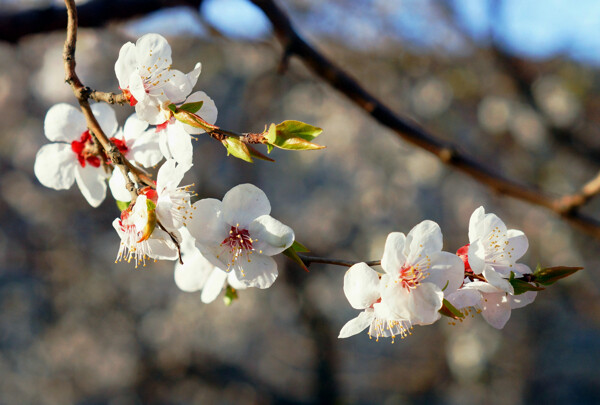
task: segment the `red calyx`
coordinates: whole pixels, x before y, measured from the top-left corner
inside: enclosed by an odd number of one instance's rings
[[[95,146],[92,140],[89,130],[82,133],[80,140],[72,141],[71,146],[72,151],[76,154],[80,165],[83,167],[85,167],[87,161],[92,167],[98,167],[101,165],[101,161],[99,157],[93,154],[95,149]]]
[[[465,272],[472,273],[474,273],[473,272],[470,265],[468,261],[468,254],[469,244],[466,244],[466,245],[458,249],[456,254],[463,260],[465,267]]]

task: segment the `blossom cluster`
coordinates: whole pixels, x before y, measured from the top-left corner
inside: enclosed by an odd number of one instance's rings
[[[206,303],[213,301],[226,286],[229,292],[254,286],[265,290],[273,284],[278,274],[275,255],[285,253],[304,266],[297,252],[294,231],[270,215],[272,206],[264,192],[252,184],[241,184],[228,191],[221,200],[210,198],[196,200],[191,185],[181,185],[185,175],[193,166],[192,136],[216,129],[217,109],[214,102],[202,91],[192,92],[202,69],[200,62],[187,74],[171,68],[171,49],[164,37],[147,33],[135,43],[127,43],[121,49],[114,67],[120,89],[135,111],[120,129],[114,110],[106,104],[91,105],[91,111],[112,147],[110,154],[90,130],[84,114],[71,105],[61,103],[50,108],[44,122],[45,135],[52,143],[39,149],[34,167],[35,174],[43,185],[59,190],[69,188],[76,182],[85,199],[95,208],[103,202],[108,187],[122,212],[111,224],[121,239],[116,259],[145,265],[147,260],[176,260],[174,278],[178,288],[190,292],[201,291],[200,299]],[[376,337],[405,337],[415,325],[430,325],[445,315],[457,319],[476,312],[494,327],[503,328],[512,310],[533,302],[539,288],[532,284],[531,269],[518,261],[528,249],[528,241],[523,232],[510,229],[494,214],[487,214],[481,206],[471,216],[468,235],[470,241],[455,254],[443,251],[442,229],[433,221],[423,221],[406,234],[394,231],[387,238],[381,263],[382,271],[377,271],[363,263],[354,264],[345,275],[343,290],[351,306],[363,311],[342,328],[339,338],[352,336],[368,328],[369,335]],[[272,124],[261,136],[269,151],[274,147],[293,150],[312,150],[323,148],[311,142],[322,130],[297,121],[285,121],[278,125]],[[266,157],[225,131],[227,137],[220,139],[230,154],[248,161]],[[544,275],[548,284],[575,271],[566,269]],[[164,160],[154,180],[148,171]],[[118,162],[113,154],[115,147],[121,156]]]
[[[361,262],[349,268],[344,278],[344,292],[351,306],[362,311],[357,317],[347,322],[340,332],[339,338],[351,337],[367,328],[370,337],[405,337],[415,325],[429,325],[440,319],[443,307],[461,311],[453,316],[459,319],[472,312],[480,313],[489,324],[496,328],[502,328],[510,317],[511,309],[523,307],[535,299],[537,291],[528,291],[517,295],[509,280],[511,276],[521,276],[533,273],[529,267],[517,262],[528,249],[528,241],[523,232],[507,228],[503,221],[494,214],[486,214],[483,207],[478,207],[471,216],[469,226],[469,243],[458,250],[456,255],[442,250],[443,240],[440,226],[432,221],[426,220],[417,225],[406,235],[394,231],[387,238],[381,263],[383,272],[378,272]]]

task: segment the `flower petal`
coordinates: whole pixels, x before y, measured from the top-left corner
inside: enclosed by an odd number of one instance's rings
[[[213,246],[217,246],[228,237],[230,228],[223,220],[222,215],[222,205],[221,201],[214,199],[202,199],[193,204],[193,209],[191,218],[187,222],[187,228],[191,235],[195,238],[198,243]]]
[[[380,281],[379,274],[371,268],[365,263],[357,263],[351,267],[346,273],[344,277],[344,283],[343,290],[351,306],[356,309],[363,309],[371,307],[380,297]]]
[[[157,177],[157,191],[159,194],[165,191],[177,188],[189,168],[181,164],[177,165],[175,160],[169,158],[161,167],[158,172]]]
[[[223,289],[229,274],[225,272],[218,268],[214,267],[207,280],[202,292],[201,297],[201,301],[207,304],[212,302],[216,299]]]
[[[223,199],[223,212],[224,220],[229,224],[234,226],[239,224],[241,228],[247,229],[251,222],[260,216],[270,214],[271,208],[268,198],[262,190],[251,184],[241,184],[233,188],[226,193]]]
[[[178,258],[178,251],[175,245],[167,233],[159,229],[155,228],[151,236],[147,241],[150,247],[150,257],[159,260],[174,260]]]
[[[268,256],[258,254],[254,254],[247,260],[240,258],[236,264],[236,275],[240,282],[249,287],[257,287],[261,289],[265,289],[271,286],[277,278],[278,274],[277,265],[274,259]]]
[[[202,91],[192,93],[186,100],[185,103],[190,103],[202,101],[203,103],[202,107],[196,114],[200,116],[204,120],[210,124],[214,124],[216,122],[218,113],[216,106],[213,100],[203,91]],[[205,132],[203,129],[190,126],[191,125],[184,124],[185,131],[191,134],[200,134]]]
[[[511,229],[507,231],[508,240],[508,244],[505,249],[508,253],[512,261],[514,262],[518,260],[525,254],[529,247],[528,240],[526,236],[522,231],[518,230]]]
[[[86,167],[82,167],[79,165],[75,165],[75,180],[81,192],[88,202],[93,207],[98,207],[102,202],[105,199],[107,186],[105,180],[105,176],[102,167],[96,168],[90,165],[86,165]]]
[[[452,305],[458,309],[461,309],[475,306],[479,304],[482,299],[481,293],[474,289],[470,289],[462,288],[446,296],[446,298]]]
[[[125,178],[122,173],[119,169],[115,169],[109,181],[109,187],[113,196],[115,200],[120,201],[127,202],[131,201],[131,194],[126,188],[126,182]]]
[[[128,146],[129,150],[127,156],[131,160],[145,167],[151,167],[156,165],[162,160],[163,156],[159,143],[159,139],[153,130],[149,130],[144,132],[141,136],[136,139]]]
[[[482,273],[488,283],[502,290],[511,294],[514,294],[514,288],[506,278],[504,278],[494,270],[492,266],[486,265]]]
[[[140,119],[145,121],[152,125],[158,125],[164,123],[166,119],[160,108],[161,103],[163,100],[159,98],[153,97],[146,97],[146,94],[142,83],[142,88],[141,93],[142,95],[140,99],[134,94],[134,97],[139,101],[135,106],[136,113]]]
[[[248,230],[252,238],[254,238],[253,247],[255,251],[268,256],[272,256],[280,253],[292,245],[294,238],[294,231],[288,226],[275,219],[269,215],[262,215],[254,220],[249,226]]]
[[[389,274],[397,274],[405,264],[406,260],[404,253],[406,238],[404,234],[399,232],[392,232],[387,237],[381,262],[382,268]]]
[[[132,113],[127,119],[124,125],[123,130],[123,136],[126,141],[136,140],[142,136],[145,132],[148,127],[148,123],[140,119],[139,118],[136,113]]]
[[[68,189],[73,185],[76,166],[79,166],[75,155],[71,149],[70,145],[62,143],[55,143],[42,146],[37,153],[34,168],[35,175],[44,186],[58,190]]]
[[[481,307],[482,311],[481,314],[488,323],[495,328],[502,329],[510,317],[511,309],[505,293],[482,293],[482,298]]]
[[[481,274],[485,266],[485,256],[486,252],[484,242],[480,239],[471,242],[468,248],[468,261],[471,268],[475,274]]]
[[[340,331],[338,338],[347,338],[355,335],[361,332],[371,325],[375,317],[374,313],[371,309],[370,311],[362,311],[356,318],[352,319],[345,324]]]
[[[442,252],[433,253],[429,255],[430,263],[429,274],[424,281],[428,283],[432,283],[444,290],[444,294],[448,294],[454,292],[462,285],[464,277],[464,262],[457,256],[451,253],[442,251]]]
[[[87,131],[87,125],[82,112],[78,109],[66,103],[59,103],[51,107],[46,114],[44,121],[44,131],[47,138],[52,141],[60,141],[69,143],[80,138],[83,132]]]
[[[215,267],[209,262],[198,252],[194,254],[184,256],[183,264],[176,262],[175,266],[174,275],[175,283],[182,291],[189,292],[194,292],[203,288]]]
[[[97,121],[101,128],[108,137],[112,137],[116,133],[118,128],[118,124],[115,111],[108,104],[104,103],[96,103],[91,105],[91,109]]]
[[[407,319],[413,324],[428,325],[433,323],[439,319],[441,315],[438,311],[442,306],[444,295],[440,288],[433,284],[425,282],[410,292],[412,299],[408,300],[411,317]]]
[[[193,158],[193,149],[191,136],[183,129],[183,124],[177,122],[174,124],[168,124],[165,134],[167,137],[167,143],[170,153],[175,160],[182,165],[191,166]]]
[[[470,218],[468,234],[470,243],[472,243],[476,240],[481,238],[485,236],[483,233],[483,223],[485,216],[485,210],[481,205],[473,212]]]
[[[189,76],[178,70],[173,70],[168,71],[170,75],[168,81],[165,82],[162,88],[166,97],[173,103],[178,104],[184,102],[186,98],[191,92],[193,89],[193,85],[188,77]]]
[[[443,239],[440,227],[437,223],[429,220],[425,220],[413,227],[406,237],[406,243],[409,247],[409,251],[407,255],[407,262],[411,264],[416,263],[420,254],[423,257],[432,253],[441,251],[443,244]]]
[[[120,49],[118,58],[115,64],[115,71],[117,78],[119,82],[119,87],[124,90],[128,88],[129,84],[129,79],[132,72],[134,72],[137,64],[135,49],[135,45],[131,42],[127,42]]]
[[[172,64],[171,53],[171,48],[166,39],[158,34],[150,33],[144,35],[137,40],[135,46],[136,59],[138,67],[142,71],[144,71],[155,66],[165,69]]]
[[[524,293],[517,295],[509,295],[508,300],[511,308],[514,309],[521,308],[532,303],[535,299],[537,295],[537,291],[528,291]]]

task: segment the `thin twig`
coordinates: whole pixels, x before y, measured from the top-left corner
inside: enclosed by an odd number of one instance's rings
[[[138,183],[141,184],[140,177],[146,175],[128,161],[106,135],[100,126],[93,113],[88,100],[92,96],[100,98],[106,98],[119,103],[120,98],[110,93],[105,93],[92,91],[81,82],[75,71],[76,64],[75,55],[77,36],[78,19],[76,6],[74,0],[65,0],[65,5],[67,9],[68,20],[67,25],[67,36],[63,50],[63,56],[65,72],[65,81],[71,86],[86,120],[87,125],[94,137],[100,144],[113,164],[121,170],[126,181],[126,187],[130,192],[133,203],[137,197],[137,191],[135,186],[127,173],[131,172]]]
[[[363,262],[361,261],[351,261],[339,259],[311,256],[300,253],[296,253],[308,267],[312,263],[316,263],[329,264],[341,266],[346,267],[350,267],[354,265]],[[377,266],[381,265],[381,260],[374,260],[372,261],[364,261],[369,266]]]
[[[317,75],[327,83],[341,92],[367,112],[381,124],[393,130],[398,137],[435,155],[444,163],[469,175],[497,192],[546,208],[595,237],[600,239],[600,222],[593,218],[583,215],[575,209],[566,210],[562,199],[546,193],[534,187],[523,184],[500,174],[460,151],[454,144],[443,141],[408,118],[395,113],[370,93],[344,71],[325,57],[303,39],[299,35],[286,14],[273,0],[251,0],[254,4],[261,8],[273,25],[276,36],[286,52],[298,57]]]

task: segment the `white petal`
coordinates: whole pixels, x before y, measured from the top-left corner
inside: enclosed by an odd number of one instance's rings
[[[150,33],[144,35],[137,40],[135,47],[136,58],[137,64],[142,71],[147,70],[148,67],[154,67],[155,65],[166,68],[168,66],[172,64],[171,53],[171,48],[166,39],[158,34]]]
[[[537,295],[537,291],[528,291],[524,293],[517,295],[509,295],[508,300],[511,308],[514,309],[521,308],[532,303],[535,299]]]
[[[513,262],[519,260],[526,252],[529,246],[527,237],[523,232],[518,230],[511,229],[507,231],[508,240],[508,244],[505,249],[510,255],[510,257]]]
[[[157,228],[155,228],[151,236],[147,241],[149,245],[151,250],[150,257],[159,260],[174,260],[178,258],[178,251],[175,245],[167,233]]]
[[[201,70],[202,66],[200,62],[197,62],[192,71],[191,71],[186,75],[190,83],[192,88],[195,86],[201,73]]]
[[[83,132],[87,131],[87,125],[82,112],[78,109],[66,103],[59,103],[51,107],[46,114],[44,122],[44,131],[47,138],[52,141],[61,141],[69,143],[80,138]]]
[[[206,281],[215,267],[209,262],[198,252],[196,254],[184,256],[183,260],[184,264],[176,263],[175,266],[174,277],[176,285],[183,291],[188,292],[194,292],[202,289],[205,285]]]
[[[485,266],[485,247],[481,239],[476,240],[471,242],[468,248],[468,261],[471,268],[475,274],[481,274]]]
[[[132,143],[127,145],[129,149],[127,156],[129,159],[145,167],[151,167],[156,165],[162,160],[163,156],[159,143],[159,138],[153,129],[145,132],[139,137],[135,139]]]
[[[388,235],[385,245],[381,263],[383,270],[390,274],[397,274],[405,264],[406,258],[403,253],[405,246],[406,237],[403,233],[397,232],[393,232]]]
[[[128,88],[129,84],[129,78],[132,72],[135,70],[137,63],[135,51],[135,46],[132,42],[128,42],[122,46],[119,52],[119,56],[115,64],[115,71],[119,84],[120,88],[124,90]]]
[[[200,116],[204,120],[210,124],[214,124],[216,122],[218,113],[216,106],[214,102],[205,92],[200,91],[192,94],[186,99],[185,103],[191,103],[196,102],[203,101],[203,104],[201,108],[196,114]],[[190,126],[191,125],[184,124],[185,131],[191,134],[200,134],[205,132],[203,129]]]
[[[443,293],[440,288],[431,283],[426,282],[411,291],[411,298],[408,302],[409,306],[409,310],[412,315],[408,320],[413,324],[427,325],[433,323],[439,319],[441,315],[438,311],[442,307],[443,301]]]
[[[409,302],[411,299],[411,293],[401,286],[396,280],[396,279],[386,274],[381,277],[380,290],[382,301],[389,309],[394,314],[393,318],[406,319],[411,319],[412,315],[409,306]]]
[[[177,70],[170,70],[169,73],[170,74],[169,79],[164,85],[162,89],[167,98],[173,103],[178,104],[184,102],[187,96],[192,92],[193,86],[189,79],[187,75]]]
[[[231,225],[235,226],[239,223],[242,228],[247,229],[252,221],[262,215],[266,215],[270,214],[271,208],[268,198],[262,190],[251,184],[240,184],[227,192],[223,199],[223,210],[224,220]]]
[[[468,234],[470,243],[472,243],[476,240],[481,238],[485,236],[483,233],[483,223],[485,216],[485,212],[484,207],[480,206],[473,212],[470,218],[469,225],[469,229]]]
[[[166,119],[160,108],[160,104],[162,100],[156,98],[150,97],[145,97],[146,92],[142,89],[143,99],[138,99],[138,103],[135,105],[135,109],[136,113],[140,119],[145,121],[152,125],[158,125],[164,123]]]
[[[253,245],[254,250],[260,253],[268,256],[272,256],[280,253],[292,245],[294,238],[294,231],[288,226],[275,219],[269,215],[262,215],[254,220],[249,226],[248,230],[251,236],[255,241]]]
[[[471,289],[486,293],[503,293],[505,292],[501,289],[496,287],[486,282],[480,281],[474,281],[472,282],[464,285],[462,289]]]
[[[429,220],[425,220],[415,226],[408,234],[406,242],[409,246],[409,253],[407,256],[407,262],[413,264],[418,260],[419,254],[423,257],[432,253],[441,251],[443,243],[443,240],[441,230],[438,224]]]
[[[508,280],[504,278],[493,269],[490,265],[486,265],[482,273],[488,283],[502,290],[511,294],[514,294],[514,289]]]
[[[147,94],[143,79],[137,71],[131,73],[129,80],[129,88],[131,95],[135,98],[137,102],[136,106],[136,113],[141,119],[146,120],[146,117],[140,109],[141,105],[146,105],[153,102],[151,97]]]
[[[483,223],[484,234],[487,236],[490,233],[495,231],[498,235],[507,235],[507,230],[506,226],[502,220],[496,215],[492,213],[489,214],[486,214]]]
[[[86,164],[85,168],[78,165],[75,168],[75,180],[81,192],[88,202],[93,207],[97,207],[101,204],[105,197],[107,188],[103,171],[103,167],[96,168]]]
[[[347,338],[355,335],[361,332],[371,325],[374,319],[374,314],[372,310],[370,311],[364,311],[359,314],[356,318],[352,319],[345,324],[342,328],[339,334],[338,338]]]
[[[236,275],[240,282],[249,287],[257,287],[261,289],[265,289],[271,286],[278,276],[277,265],[274,259],[268,256],[257,254],[252,254],[248,260],[240,257],[236,263]]]
[[[206,282],[201,295],[201,301],[204,303],[209,303],[215,300],[223,289],[229,274],[225,272],[218,268],[214,267],[212,268],[215,269],[211,272],[209,277]]]
[[[527,265],[519,263],[516,263],[511,270],[515,273],[517,277],[521,275],[530,274],[532,273],[532,270]]]
[[[480,292],[474,289],[462,288],[446,296],[446,298],[452,305],[458,309],[468,308],[479,304],[482,298]]]
[[[126,188],[126,182],[125,178],[120,170],[115,168],[109,181],[109,187],[113,196],[115,200],[127,202],[131,201],[131,194]]]
[[[133,112],[127,119],[123,128],[123,133],[125,141],[135,140],[141,137],[144,133],[148,127],[148,123],[138,118],[137,114]]]
[[[228,237],[230,228],[223,220],[221,211],[222,205],[221,201],[214,199],[202,199],[193,204],[192,216],[187,222],[187,229],[196,240],[201,244],[205,244],[213,246],[219,244]]]
[[[96,103],[90,106],[93,113],[101,128],[104,132],[110,139],[113,135],[117,132],[118,124],[115,111],[109,105],[105,103]]]
[[[37,153],[34,168],[34,172],[40,183],[47,187],[52,188],[57,190],[68,189],[73,185],[76,166],[79,166],[75,153],[71,149],[70,145],[62,143],[52,143],[54,144],[44,145]]]
[[[247,288],[248,287],[241,282],[240,282],[236,275],[235,271],[227,273],[227,283],[233,288],[237,290],[243,290]]]
[[[344,283],[343,290],[351,306],[356,309],[363,309],[371,307],[380,297],[380,290],[379,292],[380,283],[379,274],[364,263],[357,263],[351,267],[346,273],[344,277]]]
[[[177,165],[175,160],[169,158],[161,167],[158,172],[157,177],[157,191],[159,194],[167,190],[172,190],[178,187],[186,172],[189,167],[185,167],[181,165]]]
[[[174,124],[169,124],[166,129],[167,143],[170,153],[175,160],[179,163],[186,166],[192,166],[193,153],[192,138],[184,129],[182,124],[178,122]]]
[[[442,251],[429,255],[430,260],[429,275],[424,281],[428,283],[432,283],[436,285],[441,289],[444,289],[444,293],[448,294],[456,290],[462,285],[464,277],[464,262],[457,256],[451,253]]]
[[[495,328],[502,329],[510,317],[511,309],[505,293],[491,293],[493,294],[483,293],[482,296],[481,308],[482,310],[481,314],[488,323]]]

